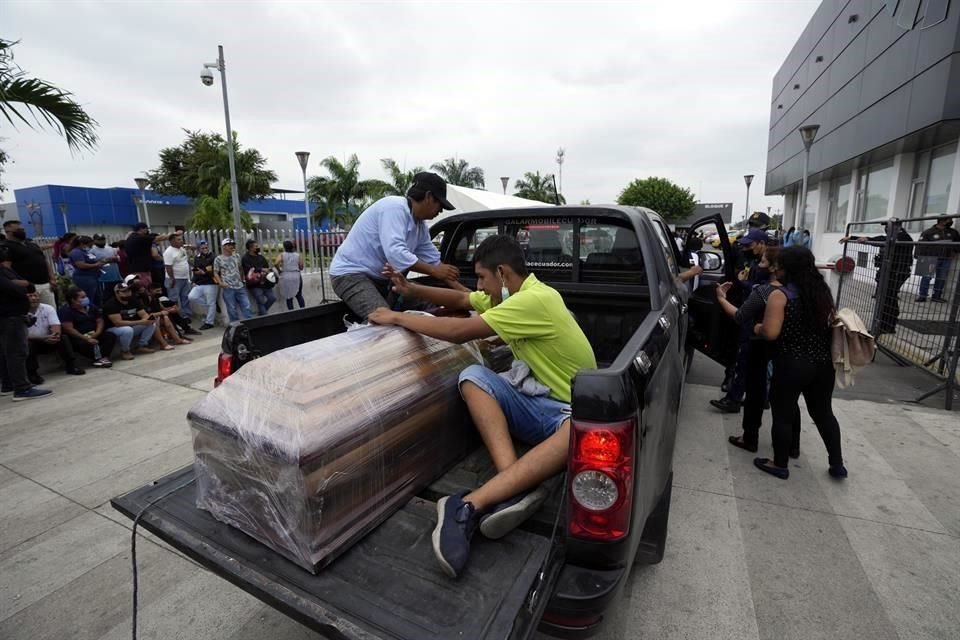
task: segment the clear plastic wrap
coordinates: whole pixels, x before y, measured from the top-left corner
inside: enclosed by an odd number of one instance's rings
[[[470,423],[457,389],[458,374],[469,365],[483,362],[492,349],[485,340],[458,346],[394,327],[368,327],[274,352],[245,365],[188,412],[193,438],[199,507],[267,545],[314,573],[377,525],[466,454],[471,440]]]

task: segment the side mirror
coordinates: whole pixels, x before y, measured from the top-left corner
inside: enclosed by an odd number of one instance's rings
[[[722,268],[723,261],[720,256],[711,252],[701,251],[697,253],[700,265],[705,272],[718,271]]]

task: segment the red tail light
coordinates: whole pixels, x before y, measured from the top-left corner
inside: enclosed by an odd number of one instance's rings
[[[593,423],[574,420],[571,426],[571,453],[568,465],[569,529],[572,536],[585,539],[610,541],[622,539],[628,534],[632,503],[634,439],[636,424],[634,420],[612,423]]]
[[[228,377],[232,374],[232,355],[225,353],[220,353],[218,357],[217,370],[217,376],[214,381],[214,387],[218,386]]]

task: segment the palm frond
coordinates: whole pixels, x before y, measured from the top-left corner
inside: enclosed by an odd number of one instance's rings
[[[22,72],[15,72],[12,76],[8,74],[0,77],[0,112],[14,127],[19,120],[31,128],[52,127],[65,138],[69,147],[75,151],[95,148],[98,141],[96,130],[98,123],[72,98],[72,94],[42,80],[23,77]],[[19,110],[15,105],[23,105]]]

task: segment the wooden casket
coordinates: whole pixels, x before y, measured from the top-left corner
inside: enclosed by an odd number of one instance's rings
[[[194,445],[198,507],[263,543],[314,573],[375,527],[467,453],[471,438],[470,422],[457,388],[458,374],[470,364],[482,364],[490,345],[482,340],[460,346],[429,338],[395,327],[369,327],[281,350],[246,364],[188,412]]]

